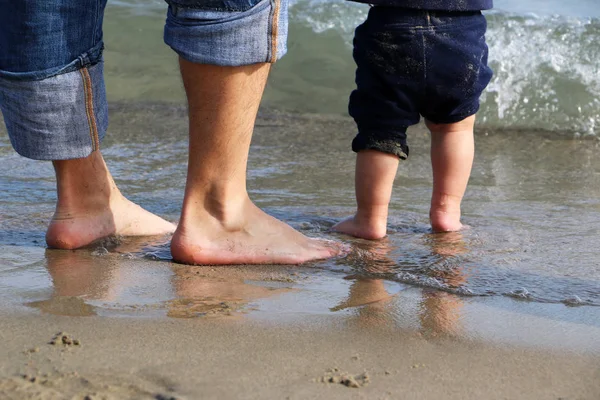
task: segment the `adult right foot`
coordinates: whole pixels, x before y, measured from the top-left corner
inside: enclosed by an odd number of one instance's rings
[[[203,209],[197,213],[185,212],[172,239],[171,252],[174,260],[180,263],[202,265],[245,264],[300,264],[308,261],[333,257],[343,252],[342,244],[331,241],[308,238],[288,225],[265,213],[247,198],[237,210],[230,210],[226,213],[211,213]]]
[[[186,187],[180,223],[172,239],[171,250],[174,260],[188,264],[299,264],[307,261],[331,257],[340,253],[340,244],[307,238],[284,223],[266,214],[253,204],[247,195],[246,180],[248,153],[257,112],[271,64],[263,63],[234,67],[226,67],[193,63],[180,58],[181,71],[188,101],[190,124],[189,158]]]

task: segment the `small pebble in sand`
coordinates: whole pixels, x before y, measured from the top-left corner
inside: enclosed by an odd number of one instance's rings
[[[51,345],[55,345],[55,346],[59,345],[70,346],[80,346],[80,342],[78,339],[74,339],[72,336],[65,332],[59,332],[50,342]]]
[[[32,383],[36,383],[44,385],[48,383],[48,380],[43,378],[43,376],[41,377],[25,374],[26,375],[22,375],[22,377],[23,379]]]
[[[355,375],[343,372],[339,372],[336,367],[334,373],[329,372],[324,376],[319,379],[320,382],[325,383],[341,384],[347,387],[352,388],[359,388],[367,385],[370,383],[370,379],[369,375],[365,371],[363,374]]]

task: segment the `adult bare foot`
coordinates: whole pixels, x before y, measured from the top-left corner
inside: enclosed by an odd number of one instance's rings
[[[358,213],[353,216],[346,218],[332,227],[333,231],[364,239],[373,240],[381,239],[385,237],[387,233],[387,216],[380,218],[373,218],[363,217]]]
[[[298,232],[288,225],[265,213],[247,198],[239,208],[223,213],[213,213],[202,210],[185,212],[171,242],[171,253],[175,261],[187,264],[221,265],[226,264],[299,264],[304,262],[336,256],[343,251],[342,246],[334,242],[309,238]]]
[[[46,234],[46,241],[49,247],[61,249],[74,249],[83,247],[99,239],[113,235],[128,236],[148,236],[161,235],[174,232],[177,226],[145,210],[122,196],[120,198],[111,200],[107,207],[101,210],[90,211],[80,210],[69,211],[65,210],[57,210],[50,224]]]
[[[246,182],[248,153],[256,116],[269,71],[270,64],[257,64],[235,67],[226,67],[193,63],[181,58],[180,63],[183,81],[188,100],[190,129],[188,173],[180,223],[173,237],[171,247],[172,256],[176,261],[189,264],[298,264],[306,261],[330,257],[339,253],[341,246],[305,237],[284,223],[268,215],[255,206],[248,197]]]
[[[112,235],[133,236],[160,235],[175,232],[175,225],[143,209],[122,196],[107,168],[100,152],[96,151],[86,158],[73,160],[55,161],[54,164],[57,180],[58,201],[55,213],[46,234],[46,241],[49,247],[63,249],[73,249],[85,246],[96,240]]]

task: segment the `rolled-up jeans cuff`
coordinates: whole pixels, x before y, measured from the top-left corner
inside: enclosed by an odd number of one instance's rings
[[[383,133],[379,132],[359,132],[352,142],[352,150],[357,153],[363,150],[375,150],[395,155],[404,161],[408,158],[409,148],[406,142],[406,133],[404,132]]]
[[[0,77],[0,106],[12,145],[19,154],[28,158],[42,160],[61,160],[87,157],[92,152],[98,149],[108,127],[108,112],[103,74],[103,61],[73,71],[56,75],[40,80],[23,80]]]
[[[198,2],[192,2],[188,5],[176,0],[167,0],[169,7],[164,32],[164,42],[184,59],[196,63],[224,66],[240,66],[261,63],[273,63],[286,53],[286,48],[288,25],[288,0],[262,0],[252,7],[241,11],[222,9],[215,10]]]

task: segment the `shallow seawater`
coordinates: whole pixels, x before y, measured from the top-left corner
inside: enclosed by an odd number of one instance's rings
[[[430,234],[427,215],[431,186],[428,135],[421,126],[410,131],[411,160],[402,163],[397,176],[387,238],[376,242],[353,239],[329,232],[332,225],[352,212],[355,203],[353,181],[354,156],[349,147],[356,127],[345,115],[354,73],[350,44],[354,27],[363,20],[369,7],[355,3],[324,0],[292,1],[288,53],[273,69],[256,126],[249,162],[248,188],[256,204],[308,235],[349,243],[352,251],[344,257],[297,266],[190,267],[171,263],[167,237],[137,239],[117,238],[77,251],[46,250],[43,235],[54,208],[55,184],[51,164],[23,159],[12,150],[2,123],[0,129],[0,303],[3,308],[60,315],[165,318],[253,318],[269,323],[283,323],[321,314],[343,323],[370,326],[389,325],[430,335],[455,335],[509,342],[600,351],[600,250],[597,245],[600,227],[599,93],[600,9],[594,0],[578,0],[574,2],[497,0],[495,11],[488,13],[490,57],[495,76],[482,99],[476,143],[476,161],[462,212],[470,230],[451,234]],[[112,122],[102,151],[125,196],[173,222],[179,217],[187,164],[187,118],[175,54],[162,43],[165,3],[161,0],[111,0],[105,18],[105,69]]]
[[[375,242],[353,239],[329,232],[332,224],[353,211],[353,154],[348,148],[355,128],[348,118],[282,113],[263,108],[258,119],[249,162],[249,187],[252,198],[264,209],[308,235],[343,241],[352,247],[345,257],[298,266],[192,267],[171,263],[167,237],[137,239],[117,238],[75,252],[45,249],[44,231],[56,198],[51,164],[23,159],[13,152],[4,131],[0,135],[0,159],[4,169],[0,181],[0,299],[5,307],[62,315],[195,318],[228,317],[255,318],[280,322],[318,313],[342,317],[360,324],[391,324],[428,333],[456,334],[466,332],[470,335],[537,343],[530,324],[537,320],[538,329],[568,332],[575,347],[599,349],[594,339],[600,331],[600,273],[597,241],[600,224],[600,161],[596,155],[600,145],[596,139],[577,140],[535,131],[478,131],[476,140],[477,156],[464,207],[464,221],[471,228],[460,233],[430,234],[427,216],[431,182],[427,133],[419,126],[410,132],[411,158],[400,166],[394,191],[388,238]],[[111,129],[103,146],[105,157],[123,192],[134,201],[171,220],[177,221],[184,187],[187,155],[187,122],[184,108],[170,104],[137,105],[117,104],[112,109]],[[564,346],[564,335],[557,335],[554,342]],[[513,324],[507,331],[502,324]]]

